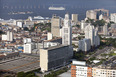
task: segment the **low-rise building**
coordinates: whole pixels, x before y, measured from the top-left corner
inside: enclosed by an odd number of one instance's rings
[[[90,67],[86,66],[86,63],[81,61],[73,61],[71,67],[71,77],[116,77],[116,70],[108,69],[103,69],[92,67]]]

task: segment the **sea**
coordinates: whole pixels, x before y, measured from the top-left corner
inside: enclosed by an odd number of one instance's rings
[[[71,17],[71,14],[78,14],[79,16],[79,20],[80,20],[84,19],[86,15],[86,11],[88,10],[97,9],[106,9],[110,11],[110,13],[116,13],[116,0],[0,0],[0,18],[7,20],[10,19],[26,19],[30,16],[34,17],[35,16],[49,17],[51,18],[53,14],[57,14],[59,16],[64,17],[65,12],[66,13],[69,13]],[[66,8],[67,9],[62,11],[50,10],[48,9],[50,6],[61,7],[61,6]]]

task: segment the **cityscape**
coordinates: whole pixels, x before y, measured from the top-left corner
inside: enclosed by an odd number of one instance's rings
[[[101,6],[105,8],[97,8],[96,9],[95,6],[88,6],[90,7],[94,7],[90,9],[87,9],[85,5],[81,8],[86,8],[86,11],[82,14],[75,12],[71,11],[71,9],[73,10],[81,7],[76,6],[76,5],[70,8],[70,10],[67,10],[69,6],[70,1],[63,1],[63,3],[53,4],[51,5],[49,1],[46,3],[47,5],[41,4],[36,6],[31,6],[31,0],[29,0],[28,4],[30,4],[30,5],[23,6],[19,6],[20,2],[19,2],[18,6],[14,6],[15,4],[11,6],[8,5],[8,1],[7,3],[1,3],[5,1],[0,0],[0,5],[0,77],[116,77],[116,10],[113,10],[114,11],[108,9],[103,6]],[[37,12],[38,12],[31,9],[38,9],[42,8],[41,9],[38,14]],[[77,2],[75,0],[71,2],[74,4]],[[43,13],[42,9],[44,9],[44,13]],[[22,10],[17,10],[19,9],[24,9]],[[42,12],[42,17],[40,12]],[[114,9],[115,5],[114,7],[111,7]],[[55,3],[55,1],[52,2]],[[87,3],[86,0],[85,3]],[[38,1],[41,2],[40,0]],[[107,5],[107,0],[106,3]],[[67,5],[65,4],[68,3]]]

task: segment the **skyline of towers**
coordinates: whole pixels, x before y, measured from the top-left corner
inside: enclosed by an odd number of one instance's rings
[[[109,11],[104,9],[96,9],[92,10],[87,10],[86,13],[86,18],[95,19],[99,19],[99,20],[103,19],[107,19],[109,16]]]
[[[93,10],[88,10],[86,13],[86,18],[95,19],[96,19],[96,12]]]

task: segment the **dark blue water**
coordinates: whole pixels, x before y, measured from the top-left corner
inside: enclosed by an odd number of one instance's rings
[[[116,0],[0,0],[0,18],[7,19],[13,18],[14,19],[25,19],[29,16],[37,16],[39,15],[45,17],[50,17],[53,15],[51,14],[56,14],[60,16],[64,17],[64,14],[68,12],[70,14],[75,13],[79,14],[79,20],[83,19],[85,18],[86,10],[95,9],[102,8],[107,9],[112,13],[116,12]],[[53,5],[54,6],[63,6],[67,9],[64,11],[52,11],[48,10],[48,6],[49,7]],[[9,15],[8,13],[13,12],[28,12],[26,11],[34,12],[31,14],[27,14],[21,15],[23,14],[17,15],[12,15],[14,14]]]

